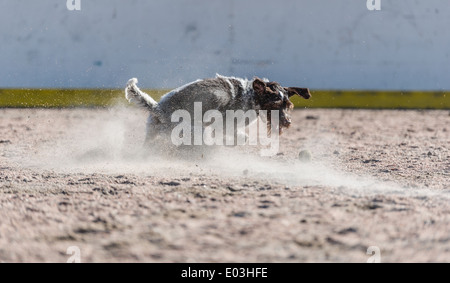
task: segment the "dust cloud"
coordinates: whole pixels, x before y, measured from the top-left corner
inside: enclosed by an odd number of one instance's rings
[[[87,119],[82,117],[62,131],[61,135],[54,140],[31,147],[29,154],[17,156],[16,161],[26,167],[36,167],[46,170],[68,173],[134,174],[148,176],[161,176],[166,178],[193,175],[210,175],[218,177],[249,178],[260,180],[269,180],[290,186],[316,186],[327,187],[342,194],[361,195],[389,194],[430,197],[435,196],[449,198],[448,194],[437,191],[419,188],[406,188],[393,182],[380,181],[373,177],[349,173],[332,166],[330,160],[314,158],[308,162],[302,162],[297,157],[298,152],[292,153],[292,158],[260,157],[256,147],[200,147],[178,148],[165,143],[153,149],[144,148],[145,125],[147,113],[143,110],[123,105],[118,105],[108,110],[107,120],[104,115]],[[315,146],[325,146],[334,139],[330,136],[326,139],[321,138],[320,142],[312,137],[302,143],[313,151]]]

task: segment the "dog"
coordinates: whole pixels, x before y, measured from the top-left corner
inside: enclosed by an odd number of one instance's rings
[[[158,136],[165,133],[173,129],[171,118],[172,114],[177,110],[187,110],[194,118],[194,104],[201,101],[203,111],[214,110],[218,110],[224,117],[227,110],[255,110],[258,115],[260,110],[267,110],[267,125],[270,130],[270,116],[271,110],[278,110],[279,116],[279,130],[281,135],[283,130],[291,125],[290,111],[293,109],[293,103],[288,99],[296,94],[308,100],[311,96],[309,88],[291,87],[282,87],[279,83],[256,77],[251,80],[239,78],[218,75],[214,78],[197,80],[182,86],[164,95],[158,103],[156,101],[137,87],[138,80],[135,78],[130,79],[127,84],[125,90],[125,97],[131,103],[147,108],[150,113],[147,122],[147,126],[145,144],[148,144]],[[251,123],[255,121],[248,121]]]

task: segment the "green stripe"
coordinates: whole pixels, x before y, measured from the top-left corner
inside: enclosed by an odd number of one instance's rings
[[[2,89],[0,92],[0,107],[12,107],[16,108],[39,107],[103,107],[123,103],[127,103],[124,97],[124,91],[119,89]],[[160,97],[167,91],[163,90],[147,90],[145,91],[154,97]]]
[[[296,97],[291,99],[296,107],[321,108],[351,108],[374,109],[450,109],[450,93],[442,92],[434,92],[412,91],[403,92],[395,91],[311,91],[312,97],[310,100],[305,100],[299,97]]]
[[[354,108],[377,109],[450,109],[450,93],[446,92],[434,92],[412,91],[401,92],[397,91],[343,91],[311,90],[312,98],[308,100],[298,97],[293,97],[291,100],[297,108]],[[14,107],[18,108],[35,107],[104,107],[113,105],[126,103],[122,89],[2,89],[0,92],[0,107]],[[144,90],[157,101],[168,90]]]

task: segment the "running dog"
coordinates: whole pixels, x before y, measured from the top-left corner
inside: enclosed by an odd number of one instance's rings
[[[187,110],[194,118],[194,102],[201,102],[203,111],[214,110],[220,111],[224,117],[227,110],[255,110],[258,115],[260,110],[267,110],[267,125],[270,132],[270,116],[271,110],[278,110],[279,116],[279,127],[280,135],[284,128],[288,128],[291,124],[290,112],[293,108],[293,103],[288,99],[296,94],[306,99],[311,97],[309,89],[296,87],[283,87],[278,83],[256,77],[252,80],[217,75],[215,78],[211,78],[194,81],[178,88],[164,95],[158,103],[156,101],[137,87],[138,80],[135,78],[130,79],[127,84],[125,90],[125,96],[128,101],[148,109],[150,114],[147,121],[147,127],[145,143],[147,144],[161,134],[168,133],[173,127],[171,120],[172,113],[177,110]]]

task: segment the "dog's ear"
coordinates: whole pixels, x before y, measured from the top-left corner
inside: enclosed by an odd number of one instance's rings
[[[266,83],[264,81],[257,77],[255,77],[253,83],[253,88],[256,94],[261,95],[263,95],[265,93],[266,87]]]
[[[304,97],[302,98],[308,99],[312,96],[311,95],[308,88],[289,87],[288,87],[284,89],[288,92],[288,96],[290,97],[294,95],[298,95]]]

